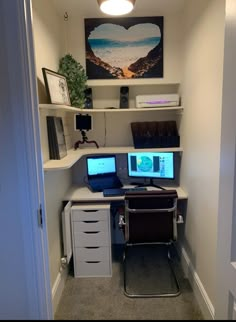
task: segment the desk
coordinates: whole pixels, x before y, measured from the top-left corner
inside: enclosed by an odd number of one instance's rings
[[[102,192],[94,193],[90,191],[87,187],[72,186],[66,194],[64,200],[68,201],[68,203],[64,210],[63,215],[65,215],[63,222],[67,223],[67,228],[62,229],[67,233],[67,236],[64,235],[64,240],[72,240],[72,249],[67,252],[73,253],[74,269],[75,277],[87,277],[112,276],[111,234],[110,215],[110,205],[112,202],[124,200],[124,196],[108,197],[104,197]],[[178,200],[187,200],[187,195],[181,187],[164,187],[167,189],[175,189],[178,194]],[[148,190],[155,190],[158,188],[148,187]],[[68,239],[68,231],[70,231],[70,235]],[[133,186],[124,186],[128,188]]]
[[[86,187],[84,187],[72,186],[68,191],[66,194],[65,199],[66,200],[74,202],[101,202],[105,202],[109,203],[111,201],[116,201],[123,200],[125,196],[105,197],[104,197],[102,192],[93,193]],[[178,197],[179,200],[183,199],[187,199],[188,197],[187,193],[180,187],[163,187],[166,189],[174,189],[177,191]],[[149,190],[157,190],[157,188],[149,187],[146,188]],[[133,187],[131,186],[124,186],[124,188],[129,187]]]

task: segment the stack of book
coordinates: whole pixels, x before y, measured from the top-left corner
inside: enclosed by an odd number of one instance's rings
[[[59,160],[67,155],[67,152],[65,140],[64,129],[62,119],[61,117],[51,116],[47,116],[47,127],[48,133],[49,151],[49,155],[50,159]]]

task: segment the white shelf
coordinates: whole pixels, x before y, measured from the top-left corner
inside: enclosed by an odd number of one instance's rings
[[[39,107],[41,109],[48,109],[60,111],[64,111],[78,113],[105,113],[110,112],[114,113],[133,112],[139,112],[156,111],[154,112],[163,111],[181,111],[183,110],[183,106],[162,107],[144,108],[133,108],[121,109],[117,108],[111,109],[112,108],[102,109],[95,109],[97,108],[91,109],[82,109],[64,105],[46,104],[40,104]]]
[[[108,109],[110,108],[104,109],[83,109],[79,111],[82,113],[93,113],[110,112],[114,113],[133,112],[139,112],[156,111],[154,112],[163,111],[182,111],[184,107],[180,106],[174,106],[172,107],[165,107],[147,108],[126,108],[128,109],[123,108],[123,109],[118,108]]]
[[[72,150],[67,151],[67,156],[60,160],[50,160],[44,163],[44,171],[61,170],[68,169],[72,167],[79,159],[85,155],[94,154],[115,154],[133,152],[148,152],[152,151],[165,152],[173,151],[171,152],[182,152],[183,148],[179,147],[175,148],[161,148],[149,149],[151,148],[145,149],[136,149],[133,147],[100,147],[99,149],[95,148],[84,148],[75,150],[71,149]]]
[[[90,87],[103,86],[136,86],[155,85],[167,85],[165,86],[172,85],[180,85],[180,81],[177,79],[169,79],[169,80],[162,78],[145,78],[147,79],[141,78],[143,79],[121,79],[93,80],[88,80],[86,84]]]
[[[52,110],[62,111],[75,112],[79,112],[83,109],[78,108],[65,105],[49,104],[39,104],[39,108],[42,110],[49,110],[47,109]]]

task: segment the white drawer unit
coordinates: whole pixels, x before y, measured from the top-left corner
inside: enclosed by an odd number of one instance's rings
[[[107,231],[107,221],[96,220],[90,221],[86,221],[82,220],[84,221],[77,221],[79,222],[74,221],[73,225],[75,234],[76,233],[79,232],[94,232],[98,231],[101,232]]]
[[[77,258],[81,261],[109,261],[110,259],[110,254],[109,247],[105,247],[103,246],[101,247],[80,247],[75,249],[75,254]]]
[[[75,205],[71,207],[72,238],[73,245],[74,271],[75,277],[87,277],[112,276],[112,270],[111,247],[110,224],[110,204],[82,204],[80,205]]]
[[[109,262],[95,261],[78,261],[74,264],[76,264],[74,267],[75,277],[103,277],[101,276],[107,277],[111,276],[111,268],[109,264],[111,264]]]
[[[73,205],[72,208],[73,210],[71,214],[73,222],[78,221],[94,221],[98,220],[103,221],[107,221],[109,216],[110,206],[111,205],[105,204],[95,204],[87,205],[89,204],[86,204],[82,205]],[[103,207],[105,208],[100,208]]]
[[[83,232],[75,233],[74,231],[74,246],[77,247],[84,247],[103,246],[109,246],[109,233],[107,230],[106,232],[102,231],[95,231],[93,232]]]

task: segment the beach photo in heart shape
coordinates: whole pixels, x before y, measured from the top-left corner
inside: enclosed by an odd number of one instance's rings
[[[90,35],[88,40],[92,50],[96,56],[113,67],[127,68],[131,64],[136,62],[140,58],[147,56],[147,54],[159,44],[161,36],[159,27],[153,24],[146,23],[148,24],[138,24],[131,27],[127,30],[122,26],[113,24],[103,24],[96,28]]]
[[[120,23],[118,19],[113,22],[110,18],[106,23],[106,19],[102,19],[91,26],[91,20],[100,20],[98,19],[87,19],[90,23],[89,27],[86,33],[86,59],[88,79],[99,78],[124,78],[144,77],[148,77],[148,72],[159,63],[159,69],[156,77],[160,77],[160,71],[163,65],[162,47],[163,41],[163,27],[158,18],[158,24],[153,17],[147,17],[145,18],[133,18],[131,23],[124,23],[124,18]],[[131,18],[126,18],[130,20]]]

